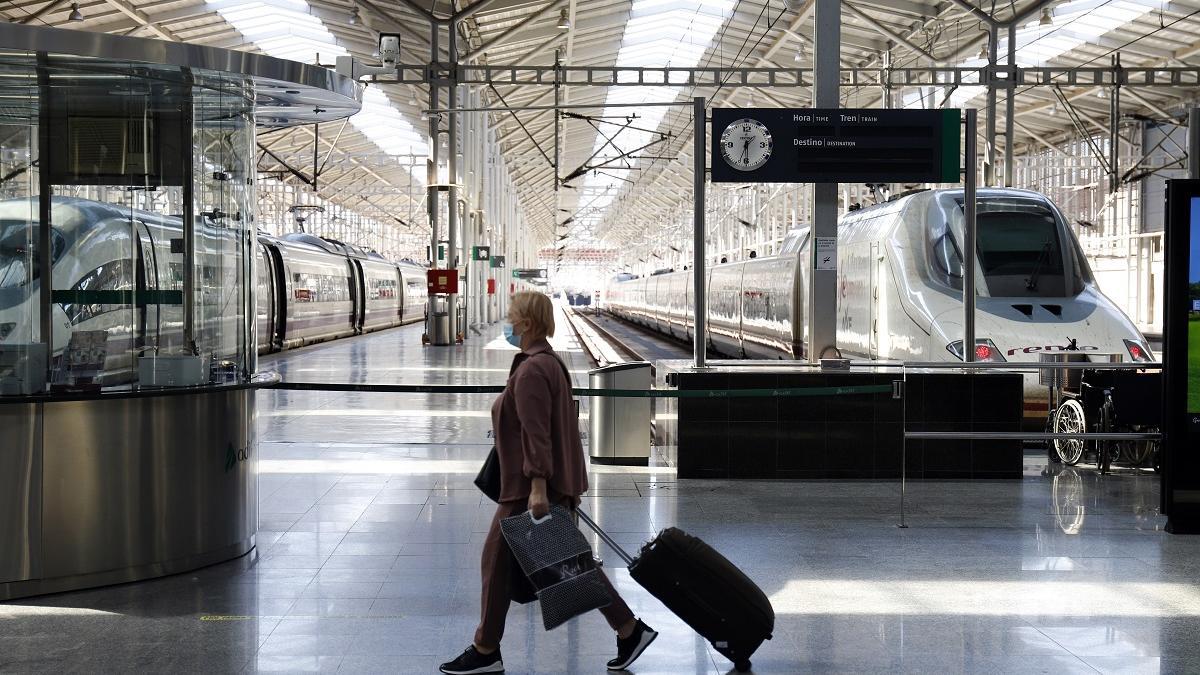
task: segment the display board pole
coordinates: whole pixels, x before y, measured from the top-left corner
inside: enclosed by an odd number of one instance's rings
[[[704,97],[694,97],[694,144],[693,266],[694,278],[694,368],[705,368],[707,336],[706,331],[706,232],[705,205],[707,137],[706,102]]]
[[[1189,177],[1195,179],[1200,179],[1200,107],[1190,109],[1188,121],[1188,157]]]
[[[975,280],[976,264],[976,210],[977,164],[977,109],[965,109],[965,128],[964,161],[965,168],[964,195],[963,279],[963,360],[967,362],[975,362],[975,332],[976,288]],[[1006,170],[1008,165],[1006,156]]]
[[[808,267],[809,277],[806,349],[809,363],[817,363],[826,350],[836,347],[837,297],[837,267],[818,263],[818,249],[827,254],[832,252],[835,264],[838,212],[838,183],[815,183],[813,187],[812,234],[808,260],[801,262]],[[841,72],[840,53],[841,3],[837,0],[816,0],[814,23],[815,27],[813,101],[813,107],[826,109],[841,108],[839,91]],[[834,243],[834,247],[828,247],[828,243]]]

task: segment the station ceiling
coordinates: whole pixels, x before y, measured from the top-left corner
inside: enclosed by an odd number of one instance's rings
[[[401,32],[404,63],[429,61],[428,26],[418,10],[431,10],[442,16],[477,5],[481,7],[459,26],[460,61],[488,65],[552,65],[557,51],[563,65],[595,67],[812,67],[814,0],[631,0],[479,0],[460,2],[417,0],[96,0],[6,0],[0,12],[8,21],[204,44],[332,65],[337,55],[349,54],[374,62],[378,32]],[[1017,16],[1018,63],[1031,66],[1106,67],[1118,52],[1124,67],[1170,68],[1200,63],[1200,0],[1032,0],[996,1],[855,0],[842,2],[842,67],[863,69],[978,65],[989,38],[983,14],[1004,23]],[[691,109],[639,108],[632,123],[629,108],[577,110],[562,123],[560,176],[578,173],[555,195],[553,169],[544,157],[554,146],[554,122],[549,110],[492,115],[528,220],[542,240],[585,249],[632,244],[677,212],[680,195],[691,189]],[[423,199],[426,148],[421,113],[429,95],[422,85],[372,84],[361,114],[348,122],[263,134],[260,167],[293,182],[303,182],[284,163],[312,177],[315,136],[320,195],[371,217],[409,210],[412,198]],[[807,106],[811,92],[806,86],[750,90],[727,84],[721,87],[563,87],[563,103],[574,104],[683,100],[701,94],[721,105]],[[1078,133],[1050,87],[1017,87],[1015,137],[1017,144],[1047,147]],[[1122,113],[1164,120],[1195,99],[1195,88],[1148,87],[1122,89]],[[929,88],[898,91],[896,105],[983,107],[981,88]],[[1094,87],[1063,87],[1085,127],[1095,131],[1108,129],[1109,94]],[[484,91],[488,105],[545,105],[553,100],[548,86],[500,86]],[[842,87],[842,104],[855,107],[879,107],[883,95],[879,86]],[[595,170],[577,171],[612,158],[614,146],[626,152],[653,142],[627,163],[617,160]],[[1002,29],[999,47],[1003,61],[1007,33]],[[1001,92],[999,110],[1003,130],[1004,96]],[[636,127],[612,136],[621,125]]]

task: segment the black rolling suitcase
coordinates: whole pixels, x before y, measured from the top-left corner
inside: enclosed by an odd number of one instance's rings
[[[676,528],[668,528],[642,547],[637,558],[632,558],[581,510],[577,510],[579,517],[601,537],[627,564],[632,578],[666,605],[669,609],[711,643],[718,652],[733,662],[738,671],[747,671],[751,668],[750,657],[763,641],[771,639],[774,626],[774,612],[769,600],[760,588],[739,569],[705,542]]]

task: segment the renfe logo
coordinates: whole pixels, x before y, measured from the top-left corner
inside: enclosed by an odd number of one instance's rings
[[[1013,348],[1006,351],[1007,355],[1011,356],[1018,352],[1028,354],[1048,352],[1090,351],[1098,351],[1099,347],[1081,345],[1071,349],[1063,345],[1048,345],[1046,346],[1030,346]]]

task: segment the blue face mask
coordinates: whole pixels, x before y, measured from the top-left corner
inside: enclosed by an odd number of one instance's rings
[[[514,328],[511,323],[505,323],[503,327],[503,333],[506,341],[513,346],[519,348],[521,347],[521,336],[515,332]]]

